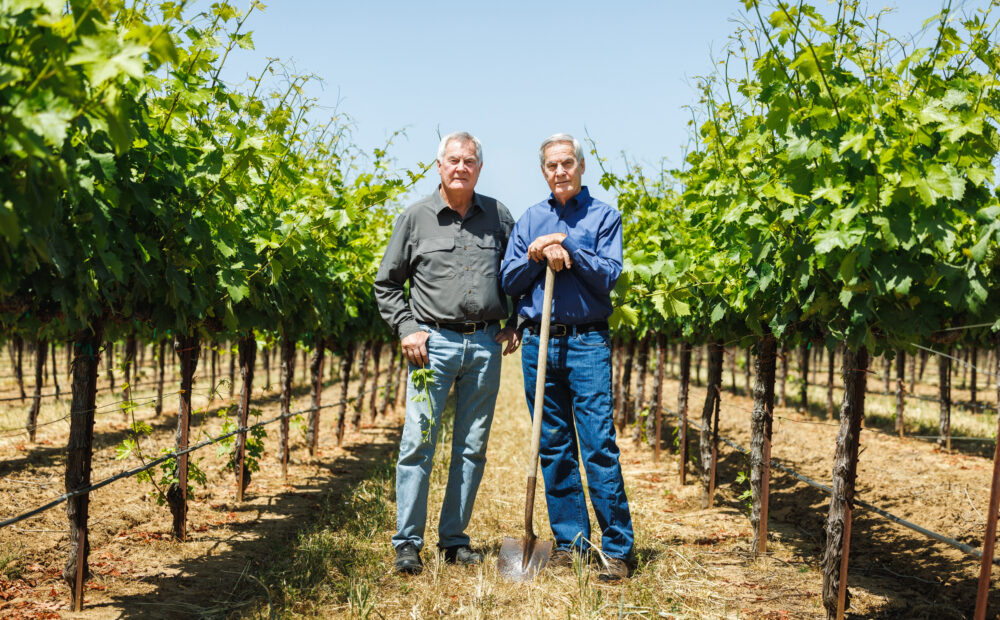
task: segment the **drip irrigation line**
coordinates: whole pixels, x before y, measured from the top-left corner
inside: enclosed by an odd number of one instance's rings
[[[145,381],[136,381],[126,384],[131,388],[135,388],[141,386],[155,385],[157,383],[156,379]],[[57,394],[55,392],[40,394],[38,398],[48,398],[60,396],[64,394],[71,394],[71,389],[66,389]],[[0,402],[6,402],[18,400],[32,400],[36,397],[33,395],[26,395],[23,399],[18,396],[12,397],[6,397],[0,398]],[[120,386],[116,386],[113,390],[108,385],[108,390],[114,392],[123,391],[125,383]]]
[[[89,413],[93,412],[97,415],[106,415],[112,413],[117,413],[117,411],[100,411],[100,410],[124,404],[133,403],[133,408],[144,406],[157,402],[158,398],[151,397],[141,400],[123,400],[115,401],[96,406],[92,409],[77,413]],[[0,428],[0,438],[4,438],[16,435],[22,432],[27,432],[27,427],[18,427],[14,428]],[[53,424],[67,419],[72,416],[72,411],[61,417],[43,423],[35,424],[36,428]],[[214,390],[192,390],[191,393],[201,395],[212,394]],[[176,396],[180,394],[180,391],[166,393],[164,396]]]
[[[83,488],[72,491],[61,495],[49,502],[32,510],[0,522],[0,529],[9,526],[38,515],[75,497],[87,494],[122,479],[134,476],[149,470],[165,461],[179,457],[216,443],[240,433],[244,433],[280,420],[346,404],[373,390],[367,389],[349,398],[333,403],[282,414],[245,427],[240,427],[217,437],[210,438],[184,449],[163,455],[143,465],[124,471]]]
[[[966,330],[975,329],[986,327],[991,327],[996,323],[984,323],[980,324],[957,327],[945,328],[940,330],[936,330],[935,333]]]
[[[975,370],[985,376],[992,377],[996,379],[1000,378],[1000,376],[997,375],[972,364],[961,359],[935,350],[915,343],[909,343],[919,349],[924,350],[957,362]]]
[[[912,530],[958,549],[968,554],[981,559],[983,555],[981,551],[957,540],[932,531],[894,515],[856,497],[851,502],[856,505],[868,509],[896,523]],[[778,469],[802,482],[819,489],[832,494],[832,488],[809,478],[788,467],[782,465],[772,458],[770,463],[771,467]],[[749,455],[750,451],[721,435],[718,435],[719,439],[742,454]],[[688,419],[688,424],[700,430],[704,430],[702,426]],[[993,557],[992,563],[1000,566],[1000,558]],[[677,413],[667,410],[675,417],[679,417]]]
[[[802,420],[798,420],[782,416],[772,416],[776,419],[798,424],[818,425],[839,428],[840,424],[837,422],[829,422]],[[891,438],[901,438],[897,433],[882,430],[868,427],[862,427],[861,431],[872,434],[884,435]],[[952,435],[951,440],[993,442],[997,439],[989,437],[974,437],[956,436]],[[908,434],[903,437],[911,439],[923,439],[938,440],[943,439],[938,435],[916,435]]]
[[[14,436],[21,433],[28,433],[28,427],[19,427],[15,428],[0,429],[0,438],[5,438]],[[45,422],[36,424],[35,429],[39,428],[67,420],[72,414],[72,412],[61,417]],[[134,409],[156,402],[157,398],[153,398],[143,401],[134,401]],[[117,411],[105,411],[97,412],[96,409],[104,408],[109,405],[106,405],[95,409],[95,415],[106,415],[112,413],[117,413]]]

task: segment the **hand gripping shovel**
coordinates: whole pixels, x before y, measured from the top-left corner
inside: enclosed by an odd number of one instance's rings
[[[525,516],[525,535],[523,539],[505,537],[501,546],[497,562],[498,571],[502,577],[514,581],[527,581],[533,579],[544,567],[551,555],[552,541],[539,542],[533,530],[533,512],[542,418],[543,412],[547,354],[555,273],[551,267],[547,265],[544,292],[543,311],[539,336],[539,345],[536,386],[533,413],[531,447],[527,485]]]

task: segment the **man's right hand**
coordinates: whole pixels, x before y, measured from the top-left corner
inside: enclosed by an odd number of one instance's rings
[[[419,331],[405,337],[401,341],[401,348],[403,355],[411,364],[421,367],[425,366],[429,361],[426,345],[426,342],[430,336],[429,332],[423,331]]]

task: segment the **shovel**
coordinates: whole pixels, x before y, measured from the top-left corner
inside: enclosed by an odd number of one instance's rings
[[[536,385],[533,413],[531,448],[527,481],[525,516],[525,535],[523,539],[504,537],[497,560],[497,569],[501,576],[512,581],[530,581],[544,568],[550,557],[552,548],[552,541],[539,542],[533,530],[533,511],[538,463],[538,458],[543,412],[547,354],[555,273],[551,266],[547,266],[544,291],[543,311],[539,336],[539,346]]]

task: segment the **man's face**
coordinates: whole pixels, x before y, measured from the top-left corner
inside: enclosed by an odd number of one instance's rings
[[[444,155],[438,161],[438,168],[442,185],[445,189],[458,191],[465,190],[469,191],[473,190],[477,182],[482,167],[482,163],[478,161],[475,144],[471,141],[451,140],[446,145]]]
[[[582,185],[582,175],[585,170],[585,163],[583,159],[577,160],[572,143],[566,142],[557,142],[547,146],[544,151],[544,161],[541,169],[554,196],[560,203],[564,204],[580,192]]]

